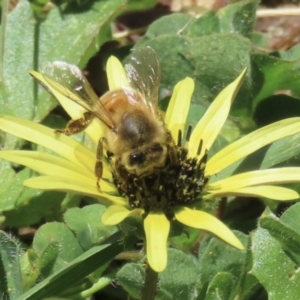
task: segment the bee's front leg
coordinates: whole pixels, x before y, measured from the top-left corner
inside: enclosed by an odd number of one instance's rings
[[[130,175],[124,166],[121,162],[120,158],[119,158],[117,159],[116,160],[114,166],[116,174],[117,177],[120,182],[122,182],[123,186],[125,184],[127,184],[128,179]]]
[[[169,158],[172,164],[177,164],[178,160],[176,152],[177,147],[176,146],[173,139],[170,131],[167,131],[166,135],[167,149]]]
[[[94,117],[92,113],[87,111],[88,112],[84,112],[82,117],[78,119],[72,120],[67,123],[66,128],[62,129],[59,129],[55,130],[55,133],[62,133],[68,135],[70,135],[78,133],[84,130],[90,124]]]
[[[99,191],[101,191],[99,182],[102,176],[103,172],[103,165],[102,161],[103,155],[103,148],[104,150],[103,144],[108,142],[106,138],[100,138],[97,146],[96,153],[96,160],[95,169],[95,173],[97,180],[96,184]]]

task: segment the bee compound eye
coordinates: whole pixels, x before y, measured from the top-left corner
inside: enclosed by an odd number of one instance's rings
[[[144,163],[146,158],[145,154],[142,152],[134,152],[136,153],[132,153],[129,158],[129,163],[131,166],[135,165],[139,165]]]

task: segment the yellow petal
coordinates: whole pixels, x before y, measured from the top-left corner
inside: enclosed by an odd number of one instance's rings
[[[82,186],[84,186],[89,189],[89,194],[93,194],[97,195],[105,193],[116,193],[116,189],[114,185],[103,180],[100,180],[99,183],[101,189],[101,193],[97,189],[96,183],[96,179],[92,178],[82,177],[84,176],[78,176],[78,174],[73,174],[73,176],[69,176],[69,175],[70,174],[61,172],[62,173],[57,173],[53,175],[52,174],[45,176],[41,176],[37,178],[39,178],[43,177],[43,178],[47,177],[51,178],[52,182],[58,182],[58,186],[60,186],[59,182],[63,183],[72,184],[74,185],[74,190],[72,191],[75,191],[76,187],[76,185],[80,182]],[[45,189],[49,186],[47,182],[42,182],[40,178],[39,184],[40,183],[39,189]],[[56,189],[60,189],[62,188],[58,188]]]
[[[69,177],[71,178],[76,176],[81,177],[86,177],[91,178],[95,180],[96,178],[94,174],[85,168],[79,165],[73,163],[65,159],[46,153],[39,152],[35,151],[30,151],[17,150],[13,151],[0,151],[0,158],[29,167],[33,170],[42,174],[49,175],[62,175],[65,177]]]
[[[111,205],[113,206],[109,206],[103,214],[102,217],[102,223],[105,225],[114,225],[118,224],[124,220],[126,218],[132,216],[138,216],[143,214],[145,212],[141,209],[139,209],[129,210],[125,207],[121,205]]]
[[[231,230],[228,227],[215,217],[205,212],[197,210],[193,210],[186,207],[183,207],[175,213],[175,218],[180,222],[186,225],[191,227],[205,230],[210,232],[217,236],[229,244],[239,249],[245,249],[241,243]]]
[[[89,170],[93,172],[95,163],[95,153],[73,139],[62,134],[58,135],[54,133],[54,130],[45,126],[26,120],[17,118],[10,116],[4,116],[0,118],[0,129],[11,134],[45,147],[60,155],[65,158],[74,163],[85,167]]]
[[[146,237],[146,250],[148,262],[152,269],[157,272],[162,272],[165,268],[167,264],[167,241],[170,229],[170,222],[163,213],[149,213],[144,221],[144,226]]]
[[[217,153],[211,158],[209,160],[206,165],[206,175],[210,176],[219,172],[230,165],[242,158],[269,144],[282,138],[300,132],[300,117],[291,118],[279,121],[259,129],[232,143]]]
[[[176,140],[178,136],[179,129],[183,133],[187,116],[188,115],[191,99],[194,89],[195,84],[193,79],[188,77],[183,80],[177,83],[174,89],[165,117],[165,122],[172,135],[173,139]]]
[[[289,200],[294,200],[299,198],[300,197],[298,193],[292,189],[286,188],[270,185],[259,185],[261,186],[256,186],[246,187],[238,189],[227,191],[228,192],[225,191],[221,193],[215,192],[214,191],[210,194],[205,197],[208,199],[217,197],[236,196],[241,196],[246,197],[244,196],[253,197],[261,197],[268,198],[274,200],[278,200],[282,201]]]
[[[258,185],[273,184],[278,184],[298,182],[300,181],[300,168],[294,167],[289,167],[287,168],[278,168],[262,170],[258,170],[239,174],[231,176],[222,180],[215,182],[209,184],[209,190],[213,193],[223,193],[228,193],[229,191],[238,189],[250,186]]]
[[[109,89],[110,91],[121,88],[130,86],[126,73],[121,63],[116,57],[112,56],[108,59],[106,67],[108,81]]]
[[[44,85],[59,102],[63,106],[64,110],[68,113],[73,120],[76,119],[81,118],[83,113],[90,107],[84,103],[84,102],[65,87],[48,77],[45,81],[45,77],[41,74],[35,71],[30,71],[31,75]],[[98,119],[94,119],[88,127],[84,130],[89,136],[96,145],[99,139],[105,135],[105,131],[106,129],[104,125]],[[87,109],[84,108],[68,98],[69,97],[65,96],[66,90],[70,95],[71,93],[73,98],[78,99],[78,102],[82,103]]]
[[[69,178],[54,176],[40,176],[25,180],[23,183],[26,186],[32,188],[46,190],[60,190],[62,191],[78,193],[98,198],[106,204],[116,203],[114,204],[124,204],[124,199],[120,197],[112,196],[105,193],[105,190],[110,189],[109,185],[105,181],[100,181],[100,185],[102,192],[98,191],[95,186],[95,183],[78,180],[75,178]]]
[[[196,157],[200,140],[203,140],[203,144],[201,154],[200,152],[200,157],[204,154],[205,150],[209,150],[216,138],[224,124],[228,116],[230,109],[232,103],[242,83],[246,73],[247,69],[244,69],[237,79],[222,90],[215,100],[211,104],[205,114],[200,120],[194,129],[191,136],[189,144],[189,157]]]

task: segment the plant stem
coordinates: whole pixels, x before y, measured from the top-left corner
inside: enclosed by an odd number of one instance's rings
[[[113,36],[116,40],[117,39],[127,38],[135,34],[139,34],[144,33],[146,32],[148,27],[146,25],[145,27],[137,28],[138,29],[126,30],[122,31],[114,34]]]
[[[145,281],[144,286],[142,290],[142,295],[141,299],[144,300],[154,300],[156,295],[157,289],[158,277],[158,273],[156,272],[148,265],[146,269],[145,277]]]
[[[144,255],[144,253],[135,251],[125,251],[123,252],[122,252],[115,257],[116,260],[120,260],[133,261],[137,261],[141,259]]]
[[[7,19],[8,12],[9,6],[9,0],[3,0],[2,3],[1,25],[0,40],[0,84],[4,83],[3,82],[3,77],[4,59],[5,35]]]
[[[92,287],[80,293],[80,296],[84,299],[88,298],[86,297],[91,297],[94,293],[104,288],[111,283],[111,278],[103,277],[101,278],[100,278],[98,282],[94,284],[93,285]]]
[[[271,17],[290,16],[299,16],[300,14],[300,8],[298,7],[288,7],[286,8],[267,9],[260,9],[256,12],[256,16],[259,18],[266,17]]]

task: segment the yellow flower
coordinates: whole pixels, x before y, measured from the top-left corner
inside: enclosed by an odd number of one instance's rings
[[[95,161],[95,153],[70,137],[63,135],[57,136],[53,130],[42,125],[8,116],[0,117],[0,129],[50,149],[56,154],[43,153],[36,151],[0,151],[0,157],[27,166],[43,175],[25,180],[24,185],[37,189],[70,191],[92,196],[109,205],[102,218],[103,224],[112,225],[120,223],[127,217],[142,216],[145,230],[147,260],[154,271],[160,272],[165,269],[167,262],[167,241],[170,229],[170,223],[174,218],[187,226],[205,230],[214,234],[236,248],[243,249],[243,246],[230,229],[215,217],[206,212],[195,209],[198,202],[226,196],[251,196],[264,197],[277,200],[290,200],[299,198],[298,193],[290,189],[276,186],[276,184],[300,181],[300,168],[278,168],[253,171],[235,175],[217,181],[215,175],[227,167],[264,146],[284,137],[299,132],[300,118],[292,118],[280,121],[257,130],[227,146],[207,160],[208,153],[228,116],[231,105],[247,71],[245,69],[239,77],[221,92],[195,127],[184,147],[180,147],[181,135],[185,128],[185,124],[194,87],[192,78],[185,78],[176,85],[164,118],[165,123],[177,144],[176,153],[181,158],[178,167],[168,160],[158,175],[163,174],[164,179],[158,179],[159,185],[155,188],[155,194],[160,189],[166,189],[164,201],[156,197],[153,202],[147,203],[146,199],[152,199],[150,187],[141,185],[137,188],[144,189],[143,193],[137,192],[138,198],[132,201],[118,195],[117,189],[112,182],[112,176],[108,162],[104,160],[103,176],[100,181],[101,192],[97,190],[94,171]],[[84,109],[71,101],[60,92],[64,88],[58,83],[49,84],[42,75],[36,72],[31,72],[58,100],[73,119],[80,117]],[[107,71],[110,90],[128,86],[129,82],[121,63],[112,56],[107,62]],[[85,131],[96,145],[99,139],[104,133],[104,125],[95,118]],[[147,185],[147,178],[136,182]],[[150,192],[150,196],[142,196]]]

